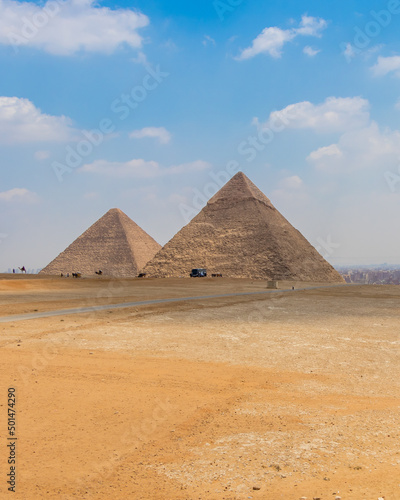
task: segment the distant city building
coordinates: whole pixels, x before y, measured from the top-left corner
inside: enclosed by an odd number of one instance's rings
[[[400,266],[393,266],[392,270],[390,266],[382,265],[382,268],[377,267],[373,268],[367,268],[347,267],[338,268],[339,272],[347,283],[367,284],[371,285],[384,284],[400,285]]]

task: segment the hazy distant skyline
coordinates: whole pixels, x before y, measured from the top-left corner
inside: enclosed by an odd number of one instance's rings
[[[235,171],[241,170],[265,193],[280,212],[334,265],[400,263],[400,235],[397,222],[400,203],[400,43],[399,38],[400,2],[340,1],[332,5],[318,1],[256,2],[232,0],[194,2],[145,0],[129,2],[57,1],[44,3],[3,0],[0,5],[0,59],[3,70],[0,82],[0,271],[24,265],[28,268],[42,268],[109,209],[117,206],[161,244],[165,244]]]

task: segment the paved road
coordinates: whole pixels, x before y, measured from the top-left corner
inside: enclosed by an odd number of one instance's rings
[[[116,304],[110,304],[77,308],[57,310],[0,317],[0,323],[4,323],[37,319],[56,316],[60,316],[84,313],[88,313],[105,310],[120,309],[124,308],[137,307],[148,305],[169,303],[222,298],[230,297],[251,296],[278,293],[293,293],[293,289],[276,289],[256,292],[236,293],[215,295],[175,298],[147,300],[147,301],[128,302]],[[336,287],[351,286],[344,283],[344,285],[337,285],[319,286],[304,288],[298,288],[294,292],[309,290],[332,288]]]

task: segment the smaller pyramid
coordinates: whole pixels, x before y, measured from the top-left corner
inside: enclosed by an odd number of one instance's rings
[[[84,275],[95,275],[96,271],[101,270],[104,276],[119,277],[135,277],[150,259],[160,250],[161,246],[124,213],[118,209],[111,209],[80,236],[41,271],[40,274],[55,275],[78,272]]]

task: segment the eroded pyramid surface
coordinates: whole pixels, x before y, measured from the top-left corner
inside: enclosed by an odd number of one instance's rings
[[[101,270],[104,276],[121,277],[135,277],[150,259],[160,250],[161,246],[150,236],[125,214],[120,209],[111,209],[80,236],[57,257],[41,271],[41,274],[54,274],[79,272],[83,275],[94,275],[96,271]]]
[[[147,264],[144,269],[148,276],[159,277],[187,277],[192,268],[206,268],[208,275],[221,273],[225,277],[242,277],[275,280],[293,280],[343,282],[342,277],[314,248],[279,212],[270,201],[243,173],[239,172],[211,198],[203,210],[172,238]]]

